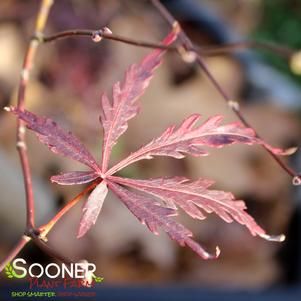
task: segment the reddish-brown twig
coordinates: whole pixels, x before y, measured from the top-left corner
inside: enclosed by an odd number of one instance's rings
[[[34,198],[32,184],[31,174],[27,152],[27,149],[25,139],[25,127],[23,122],[18,118],[17,125],[17,141],[16,145],[19,153],[23,175],[26,198],[26,230],[33,229],[35,225],[34,218]],[[30,73],[39,43],[39,41],[35,39],[31,40],[25,56],[21,73],[21,77],[19,85],[17,105],[19,109],[23,109],[25,104],[25,96]],[[42,35],[49,13],[51,7],[53,3],[53,0],[43,0],[40,7],[37,18],[35,28],[35,35],[37,36]],[[28,236],[24,235],[14,249],[10,251],[6,258],[1,263],[0,268],[0,272],[10,260],[12,260],[27,243],[31,238]]]
[[[199,49],[201,50],[197,52],[201,55],[206,55],[213,56],[217,55],[233,53],[235,51],[242,49],[254,48],[257,49],[265,50],[284,58],[290,60],[291,58],[296,52],[295,50],[288,47],[281,46],[270,43],[269,42],[253,40],[246,40],[232,43],[202,47],[194,46],[197,50]]]
[[[174,46],[172,45],[168,46],[161,44],[151,42],[141,41],[121,36],[115,34],[107,33],[101,30],[77,29],[72,30],[68,30],[60,32],[47,36],[35,36],[34,39],[38,39],[40,42],[47,43],[63,39],[77,37],[84,37],[93,38],[94,35],[97,34],[104,39],[116,41],[135,46],[149,48],[165,49],[169,51],[179,51],[178,46]],[[199,47],[195,45],[190,51],[195,51],[199,54],[205,56],[212,56],[231,53],[236,50],[248,48],[256,48],[266,50],[278,55],[284,58],[289,60],[295,52],[294,50],[287,47],[284,47],[261,41],[241,41],[241,42],[203,47]]]
[[[18,118],[17,129],[17,148],[19,153],[23,174],[25,189],[26,193],[27,215],[27,228],[34,228],[34,200],[31,175],[28,158],[26,145],[25,138],[25,127],[23,122]],[[18,101],[17,105],[19,109],[23,109],[25,102],[25,96],[30,73],[39,43],[39,40],[31,40],[27,51],[24,60],[19,87],[18,96]],[[36,22],[35,31],[35,35],[37,36],[41,35],[46,23],[53,0],[43,0],[40,8]]]

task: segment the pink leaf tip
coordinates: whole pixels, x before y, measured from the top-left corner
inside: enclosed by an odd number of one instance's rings
[[[284,234],[279,235],[275,236],[264,234],[259,234],[260,237],[268,241],[281,242],[285,241],[286,237]]]
[[[215,252],[214,254],[213,254],[206,252],[203,254],[204,258],[205,259],[210,260],[214,259],[213,260],[218,258],[220,256],[221,252],[220,248],[217,246],[216,245]]]
[[[286,155],[288,156],[293,154],[296,153],[297,149],[298,151],[298,147],[290,147],[290,148],[283,150],[283,154],[281,155]]]
[[[259,144],[262,144],[263,146],[274,154],[277,155],[285,156],[289,156],[295,153],[298,149],[298,147],[291,147],[287,149],[276,148],[271,146],[263,141],[259,139]]]

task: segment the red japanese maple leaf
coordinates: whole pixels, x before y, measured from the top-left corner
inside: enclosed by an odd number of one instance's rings
[[[90,171],[74,171],[50,177],[52,182],[63,185],[82,184],[101,179],[101,181],[91,193],[84,205],[78,232],[78,237],[82,237],[96,221],[109,189],[113,191],[133,214],[156,235],[159,227],[182,246],[187,245],[200,256],[206,259],[218,257],[219,249],[212,255],[203,249],[197,242],[192,239],[192,232],[171,218],[178,213],[178,206],[193,218],[200,219],[206,218],[206,213],[214,212],[227,222],[235,221],[247,227],[253,236],[257,235],[265,239],[279,241],[283,240],[285,236],[269,236],[254,220],[246,211],[245,203],[240,200],[236,200],[232,193],[209,189],[213,182],[206,179],[200,179],[193,181],[183,177],[161,178],[145,180],[137,179],[130,179],[114,176],[116,172],[135,162],[144,159],[151,159],[155,156],[167,156],[179,159],[183,158],[187,155],[198,156],[208,156],[208,148],[219,148],[232,144],[262,144],[276,155],[286,155],[285,151],[272,147],[257,137],[252,129],[245,127],[238,122],[221,125],[222,116],[214,116],[197,126],[201,116],[197,113],[186,118],[179,127],[170,126],[159,136],[109,169],[109,164],[111,152],[118,139],[128,129],[128,121],[137,115],[140,108],[138,100],[148,86],[156,68],[161,64],[161,60],[165,50],[154,50],[142,60],[140,64],[130,66],[125,73],[125,80],[121,83],[117,82],[113,87],[112,100],[104,93],[101,98],[101,106],[100,121],[102,125],[104,136],[102,150],[102,160],[99,164],[81,142],[71,133],[64,130],[49,118],[39,117],[28,111],[11,107],[7,109],[24,121],[28,128],[34,131],[41,142],[47,146],[52,152],[75,160],[89,167]],[[170,33],[163,42],[167,46],[176,39],[176,33]],[[129,190],[124,187],[129,187],[134,190]]]

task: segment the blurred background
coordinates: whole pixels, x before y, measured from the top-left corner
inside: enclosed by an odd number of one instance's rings
[[[292,186],[291,180],[261,147],[232,146],[219,150],[211,150],[211,156],[203,158],[188,158],[181,160],[162,158],[142,161],[123,171],[123,176],[143,178],[178,175],[194,178],[203,177],[216,181],[215,188],[233,192],[237,199],[246,200],[249,212],[269,234],[285,233],[288,239],[282,244],[268,242],[251,236],[245,228],[235,223],[229,225],[212,215],[202,222],[193,220],[182,214],[179,220],[192,229],[197,240],[209,249],[218,244],[223,252],[217,261],[204,261],[187,248],[182,248],[163,234],[155,236],[139,223],[123,205],[112,194],[107,198],[97,223],[83,239],[75,239],[81,211],[81,203],[69,212],[55,227],[49,237],[49,245],[73,260],[86,259],[96,264],[98,273],[105,278],[104,286],[143,287],[147,290],[150,285],[169,286],[192,286],[196,288],[258,291],[282,288],[284,293],[301,286],[301,203],[301,191]],[[102,133],[98,119],[101,93],[105,91],[109,93],[114,82],[121,79],[127,66],[140,60],[149,50],[111,41],[93,42],[88,38],[73,38],[40,46],[27,94],[26,108],[36,113],[49,116],[78,136],[89,148],[96,158],[100,158]],[[215,77],[228,93],[239,102],[247,119],[268,143],[283,148],[300,145],[301,79],[290,72],[287,61],[272,52],[253,50],[236,51],[227,55],[205,57],[206,62]],[[209,46],[251,39],[271,42],[296,49],[301,49],[301,0],[167,0],[163,2],[174,14],[197,45]],[[206,117],[216,114],[223,114],[226,122],[237,120],[202,72],[193,64],[185,64],[175,53],[168,53],[142,100],[142,110],[138,117],[130,122],[129,129],[114,149],[112,163],[119,160],[160,133],[168,125],[178,123],[189,114],[196,112]],[[146,41],[160,41],[170,29],[147,1],[121,0],[61,0],[54,3],[46,29],[48,34],[67,29],[97,29],[107,26],[116,34]],[[0,6],[0,107],[16,103],[17,87],[24,53],[33,31],[35,18],[40,1],[2,0]],[[1,228],[0,255],[2,259],[23,232],[25,221],[24,189],[15,143],[16,121],[10,114],[0,111],[0,178],[1,202],[0,223]],[[83,186],[63,187],[49,183],[49,177],[62,171],[83,170],[83,167],[69,160],[53,155],[29,131],[27,137],[30,162],[34,179],[37,224],[45,223],[69,200],[82,190]],[[32,246],[28,246],[21,255],[29,261],[49,262],[53,260]],[[297,170],[301,170],[300,152],[285,160]]]

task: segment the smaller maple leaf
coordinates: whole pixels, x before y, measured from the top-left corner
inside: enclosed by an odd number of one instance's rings
[[[183,177],[163,178],[144,180],[121,178],[114,175],[115,173],[131,164],[144,159],[151,159],[155,156],[167,156],[179,159],[183,158],[187,155],[198,156],[205,156],[209,154],[207,148],[219,148],[234,144],[263,145],[271,152],[278,155],[287,155],[291,152],[272,147],[257,137],[254,131],[238,122],[222,125],[222,116],[214,116],[197,126],[201,116],[197,113],[186,118],[178,128],[174,125],[169,127],[159,136],[109,169],[109,161],[112,150],[118,139],[128,129],[128,121],[137,115],[140,108],[138,100],[148,86],[156,68],[160,65],[165,50],[159,49],[154,51],[144,58],[141,63],[130,66],[126,72],[124,81],[113,86],[112,101],[106,94],[102,94],[100,120],[104,133],[101,164],[99,164],[80,141],[69,132],[65,131],[49,118],[39,117],[25,110],[20,110],[14,107],[7,108],[26,124],[28,128],[34,131],[39,139],[43,143],[54,153],[65,156],[82,163],[88,167],[90,171],[74,171],[52,176],[51,181],[58,184],[65,185],[83,184],[93,181],[99,182],[84,204],[77,237],[82,237],[96,221],[108,192],[108,188],[114,192],[139,221],[147,226],[153,233],[158,234],[158,227],[165,231],[168,235],[182,246],[187,245],[200,256],[205,259],[216,258],[219,254],[219,249],[212,255],[203,249],[192,237],[192,232],[171,218],[177,214],[178,206],[193,218],[200,219],[206,218],[206,214],[214,212],[228,223],[235,221],[247,227],[253,236],[257,235],[267,240],[282,241],[285,236],[269,236],[246,211],[246,207],[243,201],[235,199],[232,193],[209,189],[213,182],[206,179],[200,179],[193,181]],[[177,32],[172,32],[164,39],[163,44],[168,45],[176,39]],[[128,190],[124,186],[141,191],[144,195]]]

